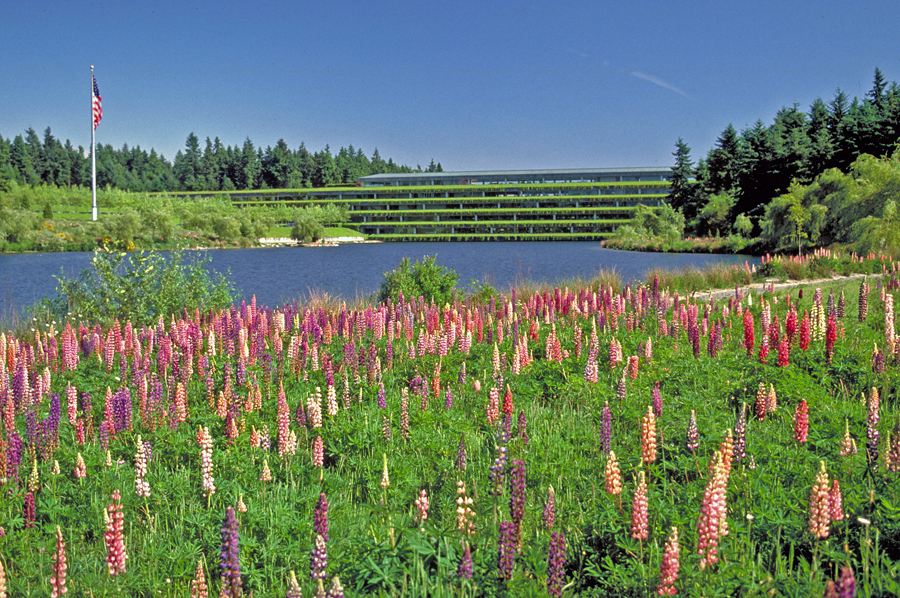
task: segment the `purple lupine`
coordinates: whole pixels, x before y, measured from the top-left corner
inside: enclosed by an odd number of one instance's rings
[[[602,450],[605,454],[609,454],[611,449],[611,411],[607,400],[604,406],[601,417],[600,441]]]
[[[463,433],[461,437],[457,452],[456,462],[455,463],[455,469],[458,471],[465,471],[467,464],[467,457],[465,441],[465,434]]]
[[[114,433],[131,429],[131,424],[132,404],[130,390],[126,387],[120,387],[113,396],[114,426]]]
[[[511,437],[512,423],[512,413],[504,413],[501,425],[501,430],[507,439]]]
[[[320,493],[320,494],[314,513],[314,531],[317,535],[321,535],[326,543],[329,541],[328,530],[328,502],[325,493]]]
[[[100,425],[98,433],[101,446],[104,450],[109,450],[109,436],[108,425],[105,420],[100,423]]]
[[[506,439],[502,433],[498,435],[497,454],[493,464],[490,468],[489,475],[490,486],[489,494],[499,496],[503,493],[507,456]]]
[[[458,376],[458,383],[460,386],[464,386],[466,381],[466,362],[462,362],[460,370]]]
[[[547,498],[542,515],[542,520],[545,527],[550,530],[554,527],[555,521],[555,491],[551,484],[548,488],[548,493]]]
[[[319,534],[315,539],[314,546],[311,553],[311,566],[310,564],[311,578],[314,580],[321,579],[325,579],[327,576],[326,570],[327,566],[327,547],[323,536]]]
[[[377,395],[378,406],[381,410],[386,408],[386,398],[384,384],[379,382],[379,389]]]
[[[473,575],[473,564],[470,546],[466,541],[463,553],[457,569],[457,577],[463,579],[471,579]]]
[[[221,530],[221,550],[220,554],[221,584],[220,596],[225,596],[229,598],[236,598],[242,595],[242,587],[239,557],[239,523],[232,507],[227,507],[224,521]]]
[[[498,564],[498,574],[501,579],[508,580],[512,579],[513,569],[515,564],[516,544],[516,534],[514,522],[509,521],[500,522],[498,546],[499,553]]]
[[[549,596],[559,597],[562,593],[563,583],[565,571],[565,537],[563,532],[552,532],[550,542],[548,554],[548,568],[547,589]]]
[[[24,448],[24,444],[17,432],[13,428],[8,434],[6,459],[7,461],[7,475],[9,480],[14,484],[18,484],[19,472]]]
[[[303,402],[302,400],[298,402],[297,407],[295,411],[295,421],[298,427],[305,429],[306,428],[307,420],[306,414],[303,406]]]
[[[525,494],[526,486],[525,465],[523,460],[516,459],[511,462],[509,475],[510,493],[510,500],[509,505],[511,517],[515,526],[516,538],[516,546],[521,547],[521,527],[524,516],[526,498]]]
[[[453,401],[453,397],[452,390],[448,387],[445,396],[445,406],[444,404],[445,409],[449,409],[452,407]]]

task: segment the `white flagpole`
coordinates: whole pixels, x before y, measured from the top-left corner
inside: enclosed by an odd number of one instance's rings
[[[95,131],[93,111],[94,95],[94,86],[93,65],[91,65],[91,152],[92,189],[92,220],[97,222],[98,216],[97,200],[96,191],[96,167],[95,144]]]

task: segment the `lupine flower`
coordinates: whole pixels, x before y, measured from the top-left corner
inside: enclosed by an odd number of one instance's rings
[[[739,462],[746,457],[746,435],[747,429],[746,404],[742,402],[738,418],[734,430],[734,459]]]
[[[618,383],[617,388],[617,398],[621,405],[626,397],[626,383],[625,381],[626,377],[624,369],[622,375]]]
[[[270,470],[267,459],[264,459],[264,461],[259,478],[259,480],[264,482],[268,482],[272,481],[273,477]]]
[[[248,509],[243,499],[243,493],[239,493],[239,499],[236,506],[236,509],[238,512],[245,513],[249,510]]]
[[[794,420],[794,439],[800,443],[806,443],[808,435],[808,407],[805,399],[801,399],[801,400],[797,407]]]
[[[475,514],[471,507],[473,505],[473,501],[467,494],[465,482],[460,479],[457,483],[457,507],[456,511],[457,519],[457,529],[465,535],[474,535],[475,531],[475,527],[474,520]]]
[[[692,409],[687,434],[686,448],[691,451],[696,451],[699,447],[699,433],[696,420],[695,410]]]
[[[118,575],[126,572],[126,565],[127,557],[124,541],[124,517],[119,490],[115,490],[112,495],[112,500],[105,514],[106,524],[106,531],[104,535],[107,551],[107,563],[109,575]]]
[[[325,595],[326,598],[344,598],[344,590],[337,575],[332,578],[331,584],[328,590]]]
[[[710,469],[712,473],[709,477],[702,501],[698,521],[698,553],[701,557],[699,566],[702,570],[718,561],[717,553],[718,543],[721,537],[727,534],[727,521],[726,492],[728,477],[728,468],[726,464],[726,459],[722,452],[718,451],[713,455]]]
[[[204,495],[208,498],[214,493],[216,489],[212,473],[213,469],[212,456],[213,440],[207,429],[201,425],[198,430],[197,441],[200,447],[201,470],[202,476],[202,487]]]
[[[198,561],[197,569],[194,577],[191,581],[191,598],[208,598],[208,588],[203,567],[203,563],[202,559]]]
[[[862,322],[866,321],[868,304],[867,303],[868,294],[869,290],[868,285],[864,278],[860,285],[858,303],[858,321]]]
[[[825,340],[826,362],[827,364],[831,364],[833,356],[835,343],[837,338],[836,323],[835,317],[832,315],[828,317],[827,322]]]
[[[86,465],[82,456],[80,452],[76,455],[76,462],[74,472],[75,478],[82,478],[86,477]]]
[[[295,572],[291,569],[289,576],[288,590],[286,594],[285,593],[285,598],[302,598],[302,592],[297,579]]]
[[[892,432],[888,431],[888,438],[887,445],[888,449],[887,458],[887,469],[894,473],[900,472],[900,421],[899,419]]]
[[[241,572],[239,560],[239,523],[232,507],[227,507],[225,516],[221,530],[221,541],[220,560],[221,578],[220,597],[236,598],[242,595],[242,589]]]
[[[656,418],[661,417],[662,409],[662,399],[660,389],[660,382],[656,381],[654,388],[652,392],[652,401],[653,411]]]
[[[467,541],[463,541],[464,545],[463,555],[462,556],[457,569],[457,577],[461,579],[471,579],[473,574],[473,564],[470,547]]]
[[[36,508],[34,495],[33,491],[28,490],[24,496],[23,510],[24,528],[31,528],[35,527],[36,515]]]
[[[7,598],[7,592],[6,575],[5,568],[3,564],[2,560],[0,560],[0,598]]]
[[[838,594],[839,598],[853,598],[856,590],[856,581],[852,569],[849,567],[845,566],[841,568],[840,577],[837,584],[838,586]]]
[[[674,586],[678,576],[679,564],[679,540],[677,527],[673,526],[666,542],[661,564],[660,581],[657,590],[657,595],[676,595],[677,591]]]
[[[604,453],[609,454],[611,449],[611,411],[607,400],[601,413],[601,419],[600,440],[601,448]]]
[[[498,574],[501,579],[507,580],[511,580],[515,561],[516,548],[515,539],[515,527],[514,522],[504,521],[500,523],[498,545],[499,549],[498,568]]]
[[[811,489],[809,507],[809,511],[810,515],[808,528],[811,535],[817,539],[823,539],[828,537],[831,520],[831,514],[829,502],[830,489],[830,485],[825,467],[824,461],[820,461],[820,470]]]
[[[464,432],[461,436],[460,442],[458,447],[456,460],[455,465],[455,469],[458,471],[465,471],[467,464],[467,458],[465,440],[465,435]]]
[[[777,409],[778,402],[777,401],[777,395],[773,384],[770,383],[767,391],[766,400],[766,410],[767,414],[773,414]]]
[[[754,320],[749,308],[744,311],[743,319],[744,335],[744,345],[748,356],[752,356],[754,344],[755,344]]]
[[[66,586],[66,573],[67,567],[65,545],[60,526],[56,526],[56,536],[57,540],[55,553],[52,558],[54,562],[52,566],[53,574],[50,581],[51,591],[51,598],[57,598],[67,593],[68,589]]]
[[[800,340],[799,342],[801,350],[806,350],[809,348],[811,340],[811,325],[809,313],[805,311],[800,325]]]
[[[837,587],[834,581],[830,579],[826,581],[826,588],[824,598],[838,598]]]
[[[844,516],[842,508],[842,497],[839,482],[836,477],[832,482],[832,485],[829,494],[829,505],[830,517],[832,521],[840,521],[844,519]]]
[[[383,469],[382,476],[380,484],[382,488],[386,490],[390,485],[390,481],[387,461],[386,454],[383,454]]]
[[[755,401],[754,408],[756,418],[760,421],[765,421],[767,412],[768,394],[765,384],[766,383],[760,382]]]
[[[849,431],[849,421],[845,419],[845,431],[840,446],[839,455],[844,456],[852,454],[856,454],[856,447],[855,442],[852,438]]]
[[[555,519],[555,492],[552,485],[548,487],[548,493],[542,515],[542,520],[545,527],[550,531],[554,527]]]
[[[311,562],[310,566],[311,578],[314,580],[321,579],[325,579],[327,576],[326,570],[327,566],[327,547],[323,536],[320,534],[316,536],[313,549],[311,553]]]
[[[880,405],[880,396],[877,388],[873,386],[870,390],[867,406],[867,437],[866,452],[868,460],[873,466],[873,468],[877,468],[879,435],[878,425],[880,417],[879,413]]]
[[[548,553],[548,567],[547,590],[549,595],[557,598],[561,596],[562,592],[565,570],[565,537],[563,532],[553,532],[551,535]]]
[[[492,387],[489,392],[489,398],[486,413],[489,425],[493,425],[499,418],[499,389],[496,387]]]
[[[418,511],[417,521],[421,526],[428,517],[428,513],[430,505],[426,489],[421,489],[419,495],[415,501],[414,504]]]
[[[643,540],[647,539],[649,530],[648,525],[649,521],[648,516],[648,499],[647,495],[648,491],[645,474],[642,469],[638,474],[637,484],[632,505],[631,534],[631,538]]]
[[[140,434],[137,437],[137,448],[135,456],[135,480],[136,494],[140,497],[150,497],[150,491],[149,482],[146,481],[145,477],[147,473],[147,457],[144,444]]]
[[[652,407],[652,405],[649,405],[645,416],[643,416],[641,424],[641,446],[642,462],[650,463],[656,461],[656,422]]]
[[[317,436],[315,440],[314,440],[312,453],[314,466],[320,468],[324,466],[324,446],[323,441],[321,436]]]
[[[314,533],[322,536],[325,542],[329,542],[328,529],[328,510],[329,506],[325,493],[320,493],[320,495],[314,511]]]
[[[621,474],[615,452],[611,451],[606,462],[604,474],[605,478],[605,491],[609,494],[618,496],[622,490]]]
[[[409,438],[409,423],[408,400],[408,389],[405,387],[401,389],[401,437],[405,440]]]

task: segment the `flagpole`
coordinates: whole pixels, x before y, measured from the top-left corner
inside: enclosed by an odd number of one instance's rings
[[[96,167],[95,144],[95,129],[93,112],[94,108],[94,79],[93,72],[94,66],[91,64],[91,95],[92,99],[91,106],[91,161],[92,183],[92,220],[97,222],[98,216],[97,200],[96,191]]]

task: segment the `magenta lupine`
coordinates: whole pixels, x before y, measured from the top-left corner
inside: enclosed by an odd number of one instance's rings
[[[809,348],[811,340],[811,320],[808,312],[804,311],[804,314],[800,324],[799,343],[801,350],[805,351]]]
[[[652,401],[653,411],[656,418],[660,417],[662,413],[662,409],[663,405],[662,400],[660,389],[660,382],[656,380],[652,394]]]
[[[852,598],[855,596],[856,586],[856,582],[853,571],[850,567],[845,566],[841,568],[839,579],[837,583],[838,589],[838,598]]]
[[[122,508],[120,490],[115,490],[112,495],[112,501],[109,505],[105,514],[106,524],[106,531],[104,535],[107,551],[106,559],[109,575],[113,576],[125,573],[127,557],[124,541],[124,514]]]
[[[744,345],[748,356],[752,356],[755,342],[754,319],[749,307],[744,312],[743,318],[744,336]]]
[[[320,493],[320,495],[314,511],[314,533],[321,535],[326,542],[329,540],[328,531],[328,502],[325,493]]]
[[[242,588],[241,571],[239,559],[240,555],[239,544],[239,523],[232,507],[227,507],[221,531],[220,567],[221,575],[220,598],[236,598],[242,596]]]
[[[35,527],[36,515],[36,508],[34,495],[33,491],[30,490],[25,493],[23,505],[23,512],[24,528],[31,528]]]
[[[499,554],[498,563],[498,574],[501,579],[511,580],[515,563],[516,547],[516,537],[515,524],[510,521],[501,521],[499,529],[498,550]]]
[[[633,499],[632,507],[631,530],[631,537],[634,539],[647,540],[649,531],[648,506],[648,490],[644,470],[639,470],[635,493]]]
[[[57,598],[66,594],[68,590],[66,586],[66,578],[67,564],[65,547],[66,545],[64,541],[60,526],[56,526],[56,550],[52,558],[54,562],[52,566],[53,574],[50,581],[51,591],[51,598]]]
[[[827,364],[831,364],[834,352],[834,349],[837,337],[836,322],[834,315],[829,315],[827,322],[825,338],[826,362]]]
[[[799,443],[806,443],[808,436],[808,407],[805,399],[802,398],[796,409],[794,420],[794,439]]]
[[[471,579],[473,575],[473,563],[469,543],[464,540],[464,547],[463,554],[457,568],[457,577],[461,579]]]
[[[660,581],[657,590],[657,595],[676,595],[677,591],[674,585],[678,577],[679,565],[679,554],[680,548],[677,527],[673,526],[665,544],[664,553],[662,559],[660,575]]]
[[[547,589],[549,595],[557,598],[562,595],[563,584],[565,572],[565,554],[566,550],[565,545],[565,537],[563,532],[552,532],[551,535],[548,553],[548,566]]]

